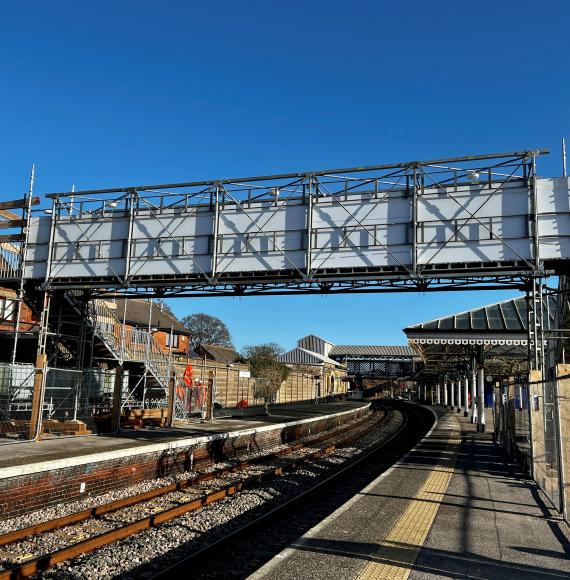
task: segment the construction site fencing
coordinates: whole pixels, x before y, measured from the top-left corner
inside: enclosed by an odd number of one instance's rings
[[[528,379],[524,378],[519,379],[511,378],[500,386],[494,388],[493,407],[494,428],[495,438],[504,448],[508,456],[519,464],[526,472],[530,473],[532,457],[529,398],[529,388]]]
[[[110,416],[113,404],[113,396],[115,385],[115,371],[94,368],[81,370],[52,368],[48,367],[46,371],[40,432],[42,436],[85,435],[109,429],[108,421],[98,420]]]
[[[141,349],[148,353],[156,353],[147,333],[133,329],[117,333],[101,323],[98,332],[105,332],[110,343],[115,338],[114,346],[129,358],[113,369],[96,368],[74,369],[47,367],[45,372],[31,364],[0,364],[0,442],[27,441],[38,435],[44,438],[116,431],[119,427],[136,428],[149,426],[158,427],[219,417],[244,414],[248,408],[263,406],[265,401],[255,389],[256,379],[250,376],[248,364],[222,362],[169,356],[165,353],[153,354],[142,367],[138,358],[143,355]],[[271,404],[293,404],[318,400],[318,377],[309,373],[293,371],[269,400]],[[40,388],[33,434],[32,421],[35,377]],[[119,409],[114,408],[118,376],[122,372],[122,377]],[[183,379],[190,363],[192,367],[190,384]],[[168,399],[172,388],[174,397],[171,408]],[[208,406],[211,402],[211,415]]]
[[[35,368],[33,364],[20,364],[0,363],[0,443],[29,440],[35,436],[30,431],[30,427],[34,384]]]
[[[558,382],[556,378],[545,380],[540,380],[540,372],[531,371],[538,374],[531,381],[526,378],[508,380],[494,390],[493,418],[494,424],[494,435],[497,442],[502,445],[508,457],[520,464],[523,469],[532,476],[557,510],[562,510],[562,465],[561,465]]]
[[[560,433],[557,388],[557,380],[547,380],[542,384],[543,390],[543,403],[542,407],[544,420],[544,464],[545,470],[538,483],[554,505],[561,511],[561,473],[559,441]]]

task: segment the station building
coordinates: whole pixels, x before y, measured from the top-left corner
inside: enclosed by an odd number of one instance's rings
[[[278,360],[295,370],[300,370],[314,375],[316,382],[316,390],[315,397],[328,396],[337,396],[346,394],[347,390],[346,369],[345,365],[329,356],[333,347],[332,343],[316,335],[307,335],[297,341],[297,346],[279,356]]]

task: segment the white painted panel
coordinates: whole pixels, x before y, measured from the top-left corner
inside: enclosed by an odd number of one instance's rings
[[[491,189],[480,183],[445,192],[430,187],[418,198],[418,265],[460,262],[491,262],[530,259],[532,244],[529,238],[530,188],[512,182],[501,189]],[[410,266],[412,253],[412,196],[396,191],[385,197],[366,194],[339,198],[320,197],[314,202],[311,240],[313,269]],[[299,199],[286,201],[280,199],[275,203],[227,204],[220,209],[217,272],[252,272],[306,269],[307,207]],[[211,272],[214,212],[207,206],[185,211],[181,208],[150,212],[138,209],[134,218],[130,274],[137,276],[197,275]],[[64,219],[57,224],[53,249],[52,275],[66,278],[123,275],[127,251],[128,217],[123,210],[76,220]],[[567,179],[538,179],[540,249],[542,257],[548,259],[570,258],[570,210]],[[32,219],[26,276],[45,277],[51,217]]]
[[[570,177],[564,178],[560,177],[558,178],[547,178],[539,179],[537,183],[537,192],[539,213],[559,213],[570,212]]]

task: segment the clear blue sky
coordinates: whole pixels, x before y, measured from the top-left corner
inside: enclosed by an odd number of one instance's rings
[[[19,196],[26,187],[31,162],[37,163],[37,192],[137,184],[379,163],[540,147],[553,150],[538,166],[543,175],[560,175],[560,137],[570,137],[570,76],[568,71],[570,6],[568,1],[366,1],[287,1],[166,2],[102,0],[95,2],[4,2],[0,22],[0,56],[2,87],[0,94],[0,198]],[[226,321],[238,346],[272,340],[290,348],[301,335],[312,332],[338,343],[403,343],[402,326],[508,297],[507,292],[367,296],[183,299],[171,303],[178,316],[203,310]]]

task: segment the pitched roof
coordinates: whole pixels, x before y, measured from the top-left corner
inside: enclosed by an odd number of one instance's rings
[[[234,363],[239,359],[239,355],[233,348],[221,347],[223,346],[204,344],[200,343],[198,347],[198,353],[202,356],[206,355],[211,357],[211,359],[219,362]]]
[[[327,363],[336,366],[342,366],[339,362],[328,357],[312,351],[310,351],[300,347],[296,347],[276,357],[279,361],[287,364],[316,364]]]
[[[403,357],[418,357],[416,351],[410,346],[406,345],[402,346],[384,345],[335,345],[330,352],[331,357],[349,357],[353,356],[388,357],[392,356]]]
[[[437,332],[454,333],[482,333],[486,332],[497,333],[517,333],[526,334],[527,324],[527,302],[524,296],[496,303],[410,326],[404,329],[405,334]],[[556,300],[554,296],[550,296],[543,299],[544,317],[549,316],[552,321],[556,310]]]
[[[167,332],[171,329],[179,334],[191,335],[191,332],[180,321],[164,309],[161,309],[159,304],[153,301],[151,305],[149,300],[130,298],[115,298],[117,318],[122,321],[124,316],[126,323],[131,325],[148,327],[149,323],[149,311],[150,313],[150,326]]]

